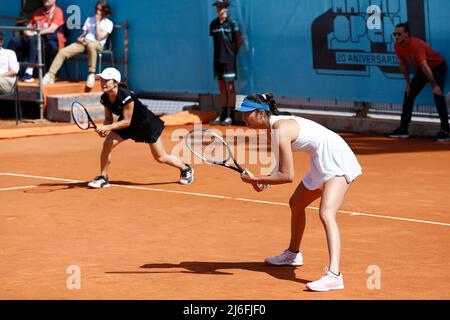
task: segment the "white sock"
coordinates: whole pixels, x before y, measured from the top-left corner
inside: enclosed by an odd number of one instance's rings
[[[25,73],[29,75],[32,75],[33,73],[33,67],[27,67]]]

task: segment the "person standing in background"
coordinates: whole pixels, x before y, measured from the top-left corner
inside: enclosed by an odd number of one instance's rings
[[[231,125],[235,123],[235,113],[236,95],[234,82],[237,78],[236,67],[236,58],[240,47],[242,43],[242,39],[238,25],[234,21],[228,14],[228,9],[231,3],[227,0],[219,0],[214,2],[218,17],[210,23],[210,36],[213,37],[214,45],[214,76],[218,81],[218,85],[220,92],[220,98],[221,112],[216,119],[211,122],[212,125]]]
[[[396,40],[395,49],[399,62],[401,71],[406,81],[406,86],[403,104],[400,127],[391,133],[388,137],[395,138],[409,138],[408,128],[411,121],[414,103],[416,98],[428,82],[431,84],[434,101],[438,111],[441,124],[441,129],[433,140],[437,142],[449,141],[449,126],[447,106],[443,92],[444,91],[447,68],[446,62],[442,56],[431,48],[427,43],[418,38],[411,36],[409,32],[409,25],[406,23],[401,23],[396,26],[394,34]],[[417,70],[412,80],[410,79],[406,61],[409,61],[417,66]]]

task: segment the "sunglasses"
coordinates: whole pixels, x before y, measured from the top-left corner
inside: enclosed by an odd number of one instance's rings
[[[394,37],[398,37],[404,34],[402,33],[394,32],[393,35]]]

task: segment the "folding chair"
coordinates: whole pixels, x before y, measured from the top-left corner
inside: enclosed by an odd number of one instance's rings
[[[103,50],[97,52],[97,60],[98,72],[101,73],[102,71],[102,59],[104,55],[109,55],[111,59],[111,64],[114,68],[114,58],[112,42],[112,32],[108,37],[103,49]],[[75,59],[76,63],[76,79],[78,79],[78,59]],[[84,54],[80,54],[80,56],[87,56],[87,53],[82,53]]]
[[[103,49],[104,50],[99,51],[98,54],[98,59],[99,72],[102,72],[102,57],[105,55],[109,55],[111,59],[111,64],[113,68],[114,66],[114,58],[112,42],[112,32],[108,37]]]

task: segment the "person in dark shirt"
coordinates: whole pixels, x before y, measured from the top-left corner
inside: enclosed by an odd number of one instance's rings
[[[235,113],[236,95],[234,82],[237,78],[236,67],[236,57],[242,42],[239,28],[232,18],[228,16],[228,8],[230,4],[228,0],[218,0],[212,5],[216,7],[218,17],[210,23],[210,34],[213,38],[214,46],[214,73],[215,77],[218,81],[218,85],[220,92],[221,113],[211,124],[215,125],[219,124],[228,125],[235,123]]]
[[[396,26],[394,34],[396,40],[395,49],[400,65],[400,69],[403,74],[406,81],[406,87],[403,105],[400,127],[391,133],[388,137],[397,138],[409,138],[408,128],[412,117],[412,112],[414,104],[416,98],[426,85],[429,82],[432,88],[434,101],[438,111],[441,123],[441,129],[433,140],[438,142],[450,140],[449,135],[449,126],[447,105],[443,94],[447,70],[447,66],[443,57],[435,51],[425,42],[418,38],[411,36],[409,32],[409,27],[407,23],[401,23]],[[410,62],[417,66],[417,71],[411,81],[410,79],[406,61]]]
[[[106,137],[101,154],[101,174],[88,184],[90,188],[102,188],[110,186],[107,173],[111,160],[111,154],[113,149],[119,144],[127,139],[131,139],[137,142],[145,143],[149,144],[152,155],[158,162],[167,164],[177,168],[181,171],[180,179],[180,183],[185,185],[192,184],[194,171],[190,166],[184,163],[177,157],[166,152],[161,138],[160,137],[165,123],[144,106],[136,96],[129,89],[119,86],[121,76],[120,72],[114,68],[106,68],[102,73],[97,75],[101,82],[101,88],[104,93],[101,97],[100,102],[105,106],[105,117],[104,126],[97,126],[97,132],[100,137]],[[120,116],[117,121],[113,123],[113,114]]]

